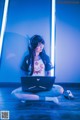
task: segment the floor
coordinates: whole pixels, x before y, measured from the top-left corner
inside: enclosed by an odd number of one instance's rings
[[[13,99],[10,93],[11,93],[12,90],[16,88],[14,87],[0,87],[0,114],[2,110],[3,111],[9,111],[9,114],[10,120],[80,120],[80,89],[79,85],[78,87],[74,85],[75,86],[63,86],[66,91],[67,89],[71,90],[75,97],[75,99],[73,100],[69,100],[65,98],[63,97],[65,96],[60,96],[59,99],[61,105],[59,106],[55,105],[53,102],[37,101],[27,101],[26,103],[22,103],[19,101]]]

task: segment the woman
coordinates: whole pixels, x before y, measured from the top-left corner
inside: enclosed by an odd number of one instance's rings
[[[44,49],[45,42],[42,37],[38,35],[33,35],[35,36],[31,37],[30,41],[29,50],[29,54],[26,56],[25,57],[21,66],[21,69],[23,73],[25,73],[26,76],[51,76],[51,69],[53,69],[53,67],[50,61],[50,59],[48,55],[46,53]],[[34,91],[32,92],[24,92],[22,91],[22,87],[20,87],[12,91],[12,95],[17,98],[21,100],[41,100],[52,101],[58,104],[59,102],[57,96],[59,96],[64,93],[62,92],[64,91],[62,87],[58,85],[53,85],[52,89],[50,91],[46,91],[36,92],[34,95]]]

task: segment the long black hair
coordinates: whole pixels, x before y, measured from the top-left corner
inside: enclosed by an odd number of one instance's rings
[[[28,47],[29,51],[29,55],[31,60],[31,74],[29,75],[32,75],[34,70],[34,60],[35,50],[38,45],[38,43],[42,43],[44,46],[45,42],[44,39],[39,35],[35,35],[30,38],[30,43]],[[41,58],[43,61],[44,62],[44,60],[43,60],[46,54],[44,47],[41,53],[40,51],[40,54],[39,54]],[[44,64],[45,64],[46,63],[44,63]]]

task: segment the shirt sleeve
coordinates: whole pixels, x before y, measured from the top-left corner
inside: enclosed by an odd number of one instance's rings
[[[23,70],[27,72],[28,70],[29,63],[27,62],[29,62],[28,57],[29,56],[25,56],[22,62],[21,66],[21,70]]]
[[[54,68],[50,60],[49,56],[46,56],[46,59],[45,70],[48,71]]]

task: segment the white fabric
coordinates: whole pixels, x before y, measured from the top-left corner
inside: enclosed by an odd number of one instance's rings
[[[43,59],[38,59],[40,60],[34,61],[34,71],[32,76],[45,76],[45,66],[42,60]]]

